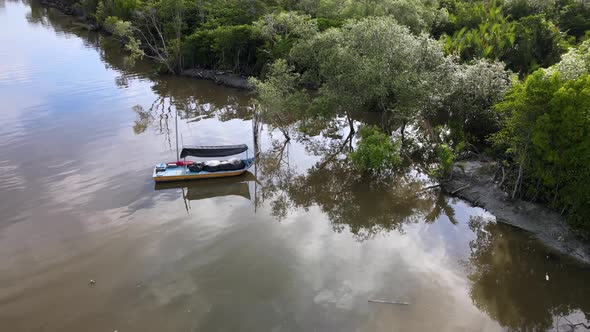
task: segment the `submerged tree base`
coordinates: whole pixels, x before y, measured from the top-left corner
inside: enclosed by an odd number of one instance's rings
[[[448,193],[466,200],[475,205],[483,208],[495,215],[498,222],[514,226],[530,232],[545,245],[561,253],[568,255],[585,264],[590,264],[590,245],[580,241],[561,215],[539,204],[518,200],[510,199],[509,194],[499,188],[499,183],[494,179],[499,168],[496,162],[490,161],[471,161],[457,162],[453,170],[452,180],[444,183],[441,187]]]

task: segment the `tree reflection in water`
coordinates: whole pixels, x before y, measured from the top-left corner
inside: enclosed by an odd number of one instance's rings
[[[288,193],[295,205],[308,208],[316,204],[327,215],[333,224],[335,230],[342,231],[347,227],[356,236],[360,239],[367,239],[379,232],[394,230],[402,231],[404,223],[417,221],[430,210],[433,201],[430,194],[416,195],[422,187],[422,182],[411,176],[399,176],[392,180],[375,179],[368,175],[357,172],[346,159],[334,159],[333,161],[317,166],[312,167],[306,175],[298,176],[289,188]]]
[[[357,171],[345,157],[352,148],[353,135],[349,134],[344,138],[337,139],[325,138],[320,140],[307,138],[297,140],[297,144],[303,144],[307,152],[320,157],[319,161],[303,173],[297,173],[290,167],[287,143],[274,142],[271,148],[261,153],[258,163],[260,171],[259,175],[262,185],[259,191],[259,199],[270,203],[272,214],[280,220],[286,217],[291,209],[298,208],[308,209],[314,206],[319,207],[328,217],[336,231],[348,230],[359,240],[369,239],[379,232],[396,230],[403,232],[403,224],[421,221],[433,222],[444,214],[455,224],[454,211],[449,203],[449,198],[435,190],[422,190],[430,181],[409,167],[391,176],[382,178]]]
[[[535,240],[509,226],[487,222],[480,217],[471,217],[469,225],[476,235],[476,239],[470,242],[471,254],[466,263],[471,283],[470,295],[475,305],[506,328],[521,331],[545,331],[550,329],[563,330],[563,326],[570,330],[568,319],[574,323],[582,323],[590,325],[587,319],[590,315],[590,288],[588,284],[590,277],[590,270],[577,267],[569,262],[560,261],[556,258],[534,249],[539,247]],[[578,313],[577,322],[566,316]]]
[[[42,6],[38,1],[27,0],[22,2],[25,3],[31,8],[31,12],[26,14],[26,18],[29,23],[42,25],[44,27],[48,28],[53,29],[57,32],[65,32],[65,29],[62,28],[63,24],[53,24],[61,19],[59,17],[65,16],[58,11],[54,9]]]
[[[251,112],[244,104],[242,95],[225,95],[218,93],[211,93],[206,89],[202,89],[186,83],[187,78],[175,77],[170,78],[162,77],[155,79],[155,84],[151,87],[157,97],[148,108],[138,105],[133,106],[133,111],[138,115],[134,123],[133,129],[136,134],[142,134],[148,127],[153,126],[159,134],[164,134],[169,143],[173,126],[174,112],[178,112],[179,119],[189,123],[215,118],[222,122],[234,119],[242,119],[246,120],[251,117]]]
[[[257,187],[256,200],[256,205],[259,206],[265,202],[269,202],[271,209],[271,214],[280,221],[286,217],[293,205],[287,194],[287,190],[295,174],[294,170],[290,164],[289,147],[291,143],[288,141],[271,140],[271,146],[265,151],[261,151],[258,155],[256,165],[256,171],[261,183],[261,187]]]

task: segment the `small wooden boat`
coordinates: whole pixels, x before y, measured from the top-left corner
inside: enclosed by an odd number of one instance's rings
[[[178,159],[185,159],[174,162],[156,165],[153,172],[153,178],[156,182],[179,181],[237,176],[243,174],[254,164],[255,158],[250,158],[246,157],[245,159],[231,158],[227,160],[191,161],[187,161],[186,157],[190,156],[204,158],[226,157],[239,154],[248,151],[248,146],[244,144],[240,145],[220,146],[187,146],[183,148]]]

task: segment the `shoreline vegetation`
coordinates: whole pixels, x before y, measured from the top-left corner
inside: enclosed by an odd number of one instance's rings
[[[218,69],[211,69],[195,66],[195,67],[183,69],[177,74],[183,76],[213,81],[217,84],[232,88],[244,90],[253,90],[253,88],[248,82],[248,77],[246,76],[236,74],[230,71]],[[103,33],[112,34],[112,32],[108,31],[94,19],[86,15],[84,11],[80,9],[67,4],[63,1],[59,0],[40,0],[41,4],[58,10],[67,15],[75,17],[79,20],[79,25],[85,29],[91,31],[99,31]]]
[[[280,130],[287,142],[296,134],[328,134],[342,126],[349,126],[351,135],[348,158],[358,171],[379,176],[391,174],[410,164],[439,181],[444,190],[490,210],[501,221],[527,230],[554,249],[590,264],[590,187],[584,184],[590,176],[590,3],[580,0],[558,0],[542,2],[531,0],[374,0],[362,2],[347,0],[202,0],[41,0],[42,3],[83,19],[90,29],[104,30],[124,45],[130,63],[139,58],[151,58],[159,71],[211,80],[230,87],[256,90],[254,105],[271,128]],[[465,155],[494,160],[495,175],[458,172]],[[354,125],[353,112],[372,112],[380,114],[380,123]]]

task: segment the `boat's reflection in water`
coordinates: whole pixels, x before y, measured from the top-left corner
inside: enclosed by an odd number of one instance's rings
[[[238,176],[222,178],[203,179],[199,180],[166,182],[155,183],[155,191],[178,189],[182,189],[182,194],[187,210],[190,210],[190,201],[195,201],[214,198],[231,196],[244,198],[248,200],[255,199],[256,187],[258,181],[255,175],[249,172],[243,174]]]

